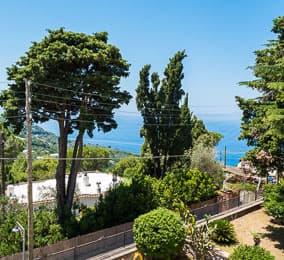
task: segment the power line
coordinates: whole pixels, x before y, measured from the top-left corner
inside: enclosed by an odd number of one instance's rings
[[[33,82],[33,83],[44,86],[48,87],[65,91],[70,92],[77,94],[78,94],[78,92],[73,90],[67,89],[62,88],[53,86],[49,84],[45,84],[36,82]],[[189,107],[232,107],[229,105],[192,105]],[[180,111],[179,109],[175,109],[162,107],[160,108],[153,107],[149,107],[145,109],[165,110],[176,111]],[[80,94],[92,96],[102,98],[109,98],[109,96],[103,96],[99,94],[97,94],[85,92],[86,93],[80,93]],[[111,102],[107,103],[98,102],[99,104],[103,104],[107,105],[112,103]],[[49,96],[52,97],[56,97],[56,96]],[[58,97],[58,95],[57,98],[61,98],[63,97]],[[44,94],[40,94],[38,95],[42,95]]]
[[[52,160],[64,160],[68,161],[77,160],[85,161],[96,160],[118,160],[127,158],[140,159],[151,159],[164,158],[165,156],[166,155],[162,155],[158,156],[138,156],[118,157],[100,157],[82,158],[84,157],[78,158],[68,158],[48,157],[41,157],[39,156],[35,158],[32,158],[33,161],[40,160],[47,160],[45,161]],[[192,156],[189,154],[185,154],[183,155],[168,155],[165,157],[170,158],[187,158]],[[3,157],[5,158],[0,158],[0,160],[14,160],[12,161],[19,160],[27,160],[26,158],[22,158],[16,157],[12,158]],[[234,153],[237,154],[244,154],[247,152],[243,152],[241,153]],[[232,156],[228,158],[234,158]]]
[[[43,157],[41,158],[37,157],[32,159],[33,161],[36,160],[64,160],[68,161],[75,160],[82,160],[80,161],[87,160],[114,160],[123,159],[127,157],[101,157],[83,158],[63,158],[53,157],[47,158]],[[136,159],[151,159],[164,158],[165,156],[166,155],[162,155],[158,156],[130,156],[131,158]],[[172,158],[183,158],[190,157],[190,155],[168,155],[165,157]],[[0,158],[0,160],[28,160],[25,158]]]
[[[154,111],[166,111],[177,112],[181,111],[179,109],[175,109],[168,107],[163,107],[159,108],[155,107],[148,107],[144,109],[146,109]],[[194,105],[194,104],[189,106],[189,107],[194,108],[194,107],[198,108],[207,107],[207,108],[212,107],[220,107],[218,108],[225,107],[234,107],[236,106],[228,105]],[[75,91],[57,87],[46,84],[41,83],[37,83],[35,84],[46,86],[52,88],[58,89],[69,92],[68,91],[78,94],[78,92]],[[109,106],[117,105],[117,103],[107,102],[102,102],[96,101],[96,104],[100,105]],[[83,94],[100,98],[109,98],[109,97],[91,93],[86,92],[88,93],[81,93],[79,94]],[[59,98],[63,100],[68,100],[63,98],[65,97],[61,97],[53,95],[49,95],[38,93],[36,94],[38,95],[53,98]],[[60,105],[76,106],[81,107],[80,105],[68,104],[69,103],[60,102]],[[71,97],[69,100],[72,101],[80,102],[81,100],[76,99]],[[36,99],[39,101],[45,102],[49,102],[46,100],[40,99]],[[14,91],[14,93],[23,93],[25,92],[18,91]],[[125,111],[127,113],[131,113],[133,112]],[[52,101],[52,103],[56,103],[56,101]],[[138,112],[134,112],[132,113],[136,113]],[[9,90],[12,91],[14,90]]]
[[[43,119],[44,118],[55,120],[59,120],[73,122],[91,123],[102,124],[111,124],[112,122],[105,121],[87,120],[79,119],[67,118],[57,117],[53,117],[49,115],[42,115]],[[170,127],[175,126],[189,126],[193,124],[175,124],[170,122],[168,123],[159,123],[161,124],[156,123],[150,124],[152,123],[142,123],[142,125],[147,126],[166,126]],[[33,110],[30,112],[34,113],[38,113],[37,111],[33,111]]]

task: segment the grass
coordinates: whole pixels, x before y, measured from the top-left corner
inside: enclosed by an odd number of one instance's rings
[[[233,189],[243,190],[250,191],[255,191],[257,188],[257,184],[245,183],[228,183],[228,188]]]

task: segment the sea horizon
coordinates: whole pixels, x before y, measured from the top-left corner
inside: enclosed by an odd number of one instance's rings
[[[143,121],[141,116],[125,114],[120,114],[115,116],[115,118],[118,124],[118,127],[109,132],[105,133],[94,130],[94,137],[92,138],[86,135],[84,137],[84,144],[88,144],[117,149],[139,155],[144,139],[140,137],[140,131]],[[224,160],[225,148],[226,146],[226,166],[236,166],[241,158],[249,149],[245,141],[237,140],[240,133],[240,119],[236,117],[229,118],[226,116],[212,116],[206,117],[205,115],[202,119],[207,129],[213,132],[217,132],[223,135],[223,137],[216,147],[216,160],[222,162],[220,163],[225,164]],[[42,128],[57,135],[59,133],[57,124],[53,119],[43,124],[38,124]],[[70,140],[75,139],[76,133],[74,133],[69,136]]]

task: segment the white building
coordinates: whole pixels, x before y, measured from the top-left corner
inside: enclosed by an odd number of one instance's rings
[[[86,172],[84,173],[78,173],[77,177],[75,193],[74,200],[77,200],[81,204],[88,206],[94,206],[97,202],[101,194],[105,194],[111,186],[112,186],[116,183],[121,181],[121,178],[117,177],[117,179],[111,174],[95,172]],[[54,179],[48,179],[50,180],[39,181],[33,182],[33,200],[34,208],[36,208],[40,205],[45,204],[51,204],[55,202],[56,180]],[[20,184],[8,185],[6,191],[6,195],[12,198],[16,198],[20,203],[27,204],[27,183]],[[68,180],[68,176],[66,176],[66,184]]]

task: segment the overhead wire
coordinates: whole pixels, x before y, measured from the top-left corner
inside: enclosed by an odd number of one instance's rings
[[[77,94],[79,93],[73,90],[66,89],[53,86],[49,84],[46,84],[34,82],[33,83],[44,86],[56,89],[58,89],[69,92],[67,91]],[[192,105],[189,107],[231,107],[231,105]],[[167,108],[163,107],[159,108],[153,107],[149,107],[146,109],[158,109],[168,111],[166,110],[173,111],[181,111],[178,109],[174,109],[169,107]],[[104,96],[99,94],[95,94],[87,92],[85,93],[80,93],[82,94],[96,97],[103,98],[109,98],[108,96]],[[111,104],[111,102],[107,103],[99,102],[97,103],[100,104],[106,105]],[[49,96],[52,97],[57,97],[55,96]],[[41,94],[39,93],[39,95],[43,95]],[[60,98],[62,98],[61,96]]]
[[[126,158],[124,157],[102,157],[80,158],[73,158],[65,157],[67,158],[53,157],[39,157],[41,156],[34,158],[31,159],[36,160],[65,160],[67,161],[76,160],[80,161],[85,160],[118,160]],[[164,155],[154,156],[141,156],[133,155],[135,156],[131,156],[131,158],[136,159],[152,159],[163,158],[165,157]],[[3,157],[5,158],[0,158],[0,160],[26,160],[26,158],[17,157],[11,158]],[[181,158],[188,157],[190,156],[185,154],[183,155],[168,155],[167,157],[170,158]]]
[[[38,101],[64,105],[64,104],[70,106],[70,104],[61,102],[59,101],[45,100],[36,98],[35,100]],[[69,91],[73,93],[78,94],[78,92],[71,90],[57,87],[45,84],[37,83],[36,84],[52,88],[59,89],[65,91]],[[142,124],[144,125],[155,126],[159,125],[160,126],[173,126],[190,125],[188,124]],[[147,108],[149,109],[158,110],[156,109],[172,112],[179,111],[181,110],[176,110],[169,108],[156,108],[152,107],[154,108]],[[204,106],[200,105],[196,106],[192,105],[191,107],[227,107],[229,106],[219,105],[206,105]],[[38,93],[38,95],[45,96],[45,97],[61,99],[65,100],[67,100],[62,97],[51,95],[47,95]],[[70,118],[66,120],[70,120],[74,122],[95,122],[92,120],[85,120],[75,119]],[[105,97],[98,94],[90,93],[82,93],[85,95],[93,96],[94,97],[99,98],[103,98]],[[107,103],[103,102],[97,102],[98,105],[111,106],[113,106],[111,102]],[[95,116],[93,115],[101,115],[99,116],[110,115],[108,114],[93,114],[84,112],[80,114]],[[142,115],[147,118],[149,118],[159,116],[163,116],[163,114],[154,115],[152,114],[148,114],[151,116],[147,116],[147,114]],[[121,112],[134,114],[138,114],[140,113],[128,111],[118,111],[116,112]],[[62,112],[60,111],[51,111],[45,110],[41,113],[48,112],[53,113]],[[25,115],[21,116],[9,116],[6,118],[20,118],[24,116]],[[42,115],[50,119],[57,120],[61,118],[54,118],[50,117],[52,116]],[[22,94],[26,92],[23,91],[15,91],[14,93]],[[175,117],[167,114],[166,114],[169,118],[173,118]],[[77,99],[71,98],[71,101],[78,101]],[[38,111],[31,111],[34,113],[38,113]],[[105,121],[101,122],[96,122],[99,123],[105,123]],[[78,105],[78,107],[83,107],[80,105]],[[72,106],[77,106],[73,104],[72,104]],[[21,100],[26,100],[24,99],[18,99]],[[97,159],[95,158],[89,158],[92,159]],[[61,158],[64,159],[68,159],[66,158]],[[83,159],[87,159],[85,158],[80,158]],[[96,158],[99,159],[103,159],[101,158]],[[178,155],[176,156],[180,156],[182,155]],[[4,101],[6,100],[1,100]],[[153,158],[155,157],[150,157]]]
[[[65,101],[69,99],[64,99],[64,97],[61,97],[53,95],[49,95],[38,93],[36,94],[40,96],[48,97],[53,100],[49,100],[36,98],[31,99],[37,101],[41,102],[50,103],[75,107],[81,108],[82,106],[83,105],[72,104],[59,101],[53,101],[55,99],[61,99]],[[104,102],[96,101],[96,105],[109,106],[110,106],[114,109],[117,109],[116,113],[117,112],[129,114],[135,114],[140,115],[140,113],[139,112],[118,110],[120,108],[117,108],[113,107],[118,103],[107,102],[109,103]],[[179,112],[181,111],[179,109],[167,108],[163,107],[159,108],[151,107],[149,107],[145,109],[151,111],[158,111],[159,114],[161,110],[162,111]],[[227,105],[190,105],[191,108],[198,107],[198,108],[207,107],[233,107],[235,106]],[[77,93],[76,91],[70,90],[49,85],[48,84],[36,83],[37,84],[49,87],[73,92],[73,93]],[[145,113],[144,111],[143,117],[148,117],[163,116],[163,114],[154,115],[151,113]],[[101,96],[98,94],[86,93],[84,94],[92,95],[100,98],[105,96]],[[70,97],[70,101],[79,102],[81,101],[80,100]],[[23,91],[14,91],[14,93],[26,93]],[[172,118],[175,116],[168,116]],[[19,100],[23,100],[25,99],[21,99]]]
[[[106,121],[105,121],[87,120],[71,118],[53,117],[49,115],[42,115],[42,117],[54,120],[59,120],[73,122],[91,123],[106,124],[110,123]],[[168,127],[177,126],[186,126],[186,125],[190,126],[192,124],[175,124],[170,122],[168,123],[142,123],[143,125],[148,126],[170,126]],[[38,113],[38,111],[35,111],[31,110],[32,113]]]
[[[37,160],[59,160],[57,161],[63,160],[70,161],[75,160],[79,161],[102,160],[120,160],[125,158],[127,157],[98,157],[82,158],[84,157],[76,158],[70,158],[68,157],[64,158],[53,156],[47,157],[41,156],[43,157],[39,156],[31,159],[34,161]],[[134,154],[128,157],[135,159],[156,159],[163,158],[166,156],[164,155],[156,155],[158,156],[153,155],[145,156],[141,156]],[[187,158],[192,157],[190,156],[192,155],[188,154],[179,155],[168,155],[165,157],[170,158]],[[26,158],[16,157],[11,158],[7,157],[2,157],[0,160],[26,160]],[[229,158],[233,158],[234,157],[229,157]],[[245,154],[245,152],[242,153]],[[228,155],[227,158],[228,159]]]

